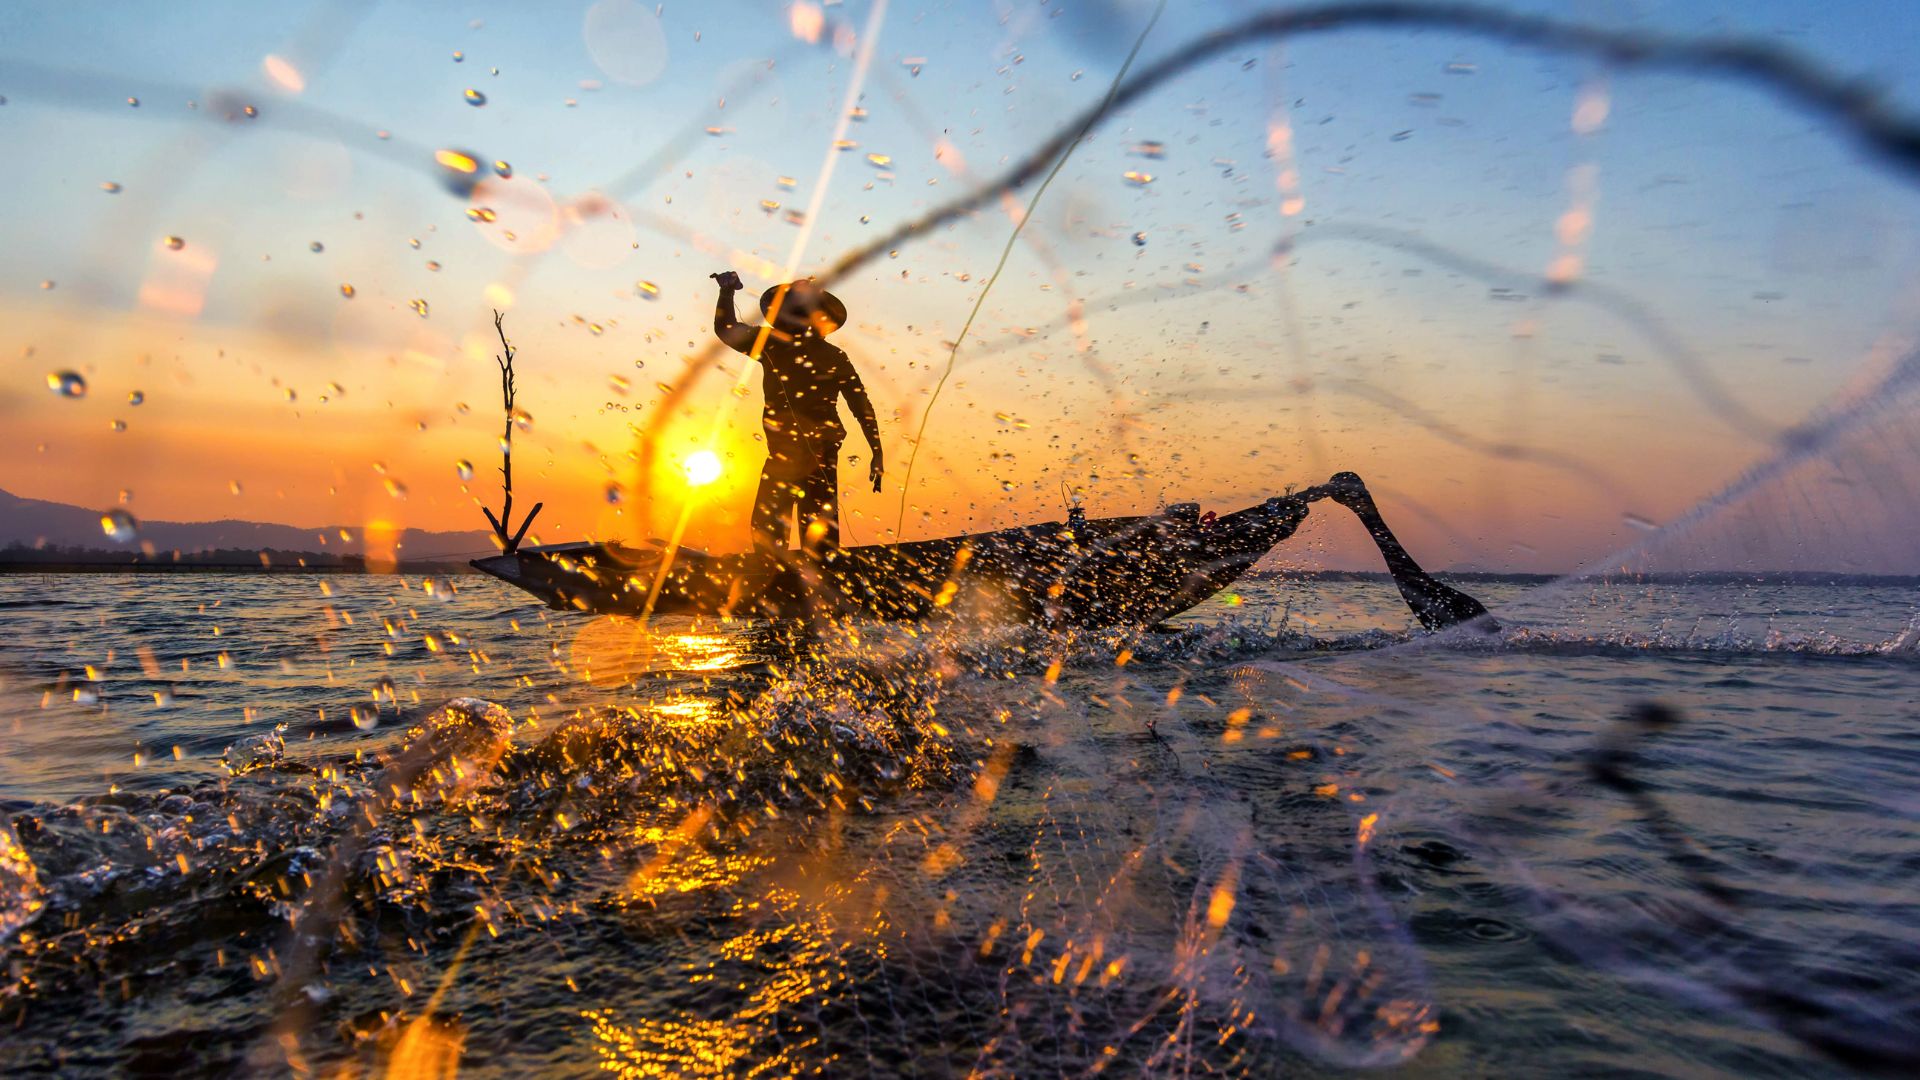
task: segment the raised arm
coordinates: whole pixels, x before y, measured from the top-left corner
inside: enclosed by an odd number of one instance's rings
[[[736,351],[756,358],[754,346],[760,335],[757,329],[741,323],[736,319],[735,304],[735,294],[743,287],[738,274],[732,270],[712,275],[718,283],[719,290],[714,317],[714,332],[723,343]]]
[[[869,448],[870,474],[874,491],[880,491],[884,472],[883,454],[876,412],[857,372],[843,353],[840,359],[841,374],[840,389],[856,419]]]

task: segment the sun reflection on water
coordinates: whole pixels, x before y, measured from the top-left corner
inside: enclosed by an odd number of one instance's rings
[[[684,1012],[670,1019],[647,1018],[623,1024],[612,1009],[585,1010],[602,1069],[624,1078],[745,1076],[823,1074],[833,1063],[808,1053],[820,1042],[805,1020],[849,982],[848,945],[829,934],[827,922],[790,891],[775,888],[762,899],[736,899],[727,915],[748,925],[718,944],[716,960],[690,970],[686,976],[689,986],[705,984],[746,995],[721,1019],[706,1019]]]
[[[738,637],[694,627],[681,632],[669,632],[637,620],[616,616],[601,616],[584,625],[575,635],[569,649],[569,668],[595,686],[609,687],[627,685],[642,676],[673,673],[703,674],[724,672],[739,667],[744,659]]]

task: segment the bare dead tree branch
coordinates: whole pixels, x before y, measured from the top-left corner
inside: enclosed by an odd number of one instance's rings
[[[504,428],[501,441],[502,459],[503,507],[498,517],[483,505],[483,511],[493,528],[497,541],[505,552],[511,553],[517,549],[544,503],[536,503],[516,530],[511,530],[513,502],[511,456],[511,447],[516,418],[515,402],[516,390],[513,363],[516,353],[503,331],[504,312],[494,310],[494,324],[504,351],[495,357],[500,373],[503,402]]]

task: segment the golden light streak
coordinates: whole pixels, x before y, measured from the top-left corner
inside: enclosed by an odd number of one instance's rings
[[[401,529],[392,522],[381,519],[368,521],[363,531],[364,550],[368,571],[379,573],[391,572],[397,565],[397,542]]]
[[[876,0],[863,27],[854,67],[834,129],[826,145],[808,205],[780,277],[781,282],[791,280],[811,238],[840,156],[836,145],[846,138],[855,108],[860,98],[889,5],[889,0]],[[663,553],[641,614],[642,619],[650,617],[690,522],[692,505],[684,504]],[[716,409],[705,444],[709,451],[717,439],[737,392],[743,392],[754,365],[751,359],[740,367],[731,392]],[[771,317],[762,327],[752,350],[756,358],[763,350],[772,325]]]
[[[1597,199],[1598,166],[1589,161],[1568,169],[1569,208],[1555,221],[1555,232],[1560,248],[1544,274],[1552,285],[1564,287],[1578,280],[1584,270],[1584,251],[1593,228],[1595,203]],[[1570,120],[1571,130],[1582,137],[1596,133],[1603,125],[1610,111],[1610,95],[1604,79],[1593,79],[1583,84],[1578,91]]]
[[[1236,904],[1238,864],[1230,864],[1212,890],[1207,908],[1207,922],[1210,927],[1217,930],[1223,928],[1227,923]]]
[[[1289,118],[1284,111],[1276,110],[1268,124],[1267,139],[1268,154],[1276,164],[1276,188],[1280,196],[1281,213],[1285,217],[1297,216],[1304,210],[1305,202],[1300,189],[1300,175],[1293,158],[1293,133]]]
[[[396,1044],[387,1064],[385,1076],[393,1080],[453,1080],[458,1074],[458,1067],[464,1041],[464,1033],[456,1026],[438,1020],[430,1014],[420,1017],[409,1024]]]

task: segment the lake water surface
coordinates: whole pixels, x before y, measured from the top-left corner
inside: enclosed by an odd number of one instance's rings
[[[251,1071],[362,1075],[782,1075],[1323,1074],[1374,1064],[1412,1075],[1815,1075],[1910,1068],[1920,1048],[1920,663],[1908,589],[1580,584],[1478,587],[1504,630],[1419,637],[1390,585],[1255,578],[1162,629],[1071,637],[1015,628],[853,625],[806,652],[763,627],[554,614],[483,578],[222,575],[0,576],[0,932],[6,933],[0,1067],[10,1075]]]

